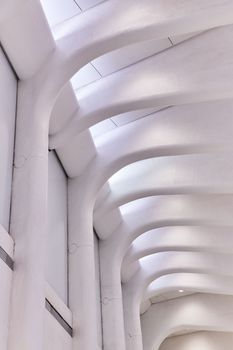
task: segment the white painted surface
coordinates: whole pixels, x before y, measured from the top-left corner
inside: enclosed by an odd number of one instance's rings
[[[1,49],[0,50],[0,247],[3,248],[13,259],[13,241],[9,234],[10,205],[11,201],[12,181],[13,159],[15,125],[17,89],[17,81],[7,60]],[[7,346],[9,323],[10,300],[11,294],[12,270],[7,265],[7,264],[0,259],[0,340],[0,344],[1,350],[7,350]]]
[[[128,44],[145,40],[166,37],[171,34],[183,34],[232,23],[232,1],[206,0],[185,2],[181,0],[154,1],[124,0],[124,7],[119,0],[112,0],[65,23],[55,47],[37,1],[14,0],[0,5],[0,40],[7,43],[5,47],[20,77],[29,79],[20,85],[18,136],[16,151],[18,168],[15,172],[15,192],[13,216],[13,230],[16,241],[16,267],[13,287],[11,332],[9,349],[44,350],[44,263],[45,257],[48,213],[47,206],[47,148],[49,115],[59,91],[77,70],[98,56]],[[93,207],[98,190],[113,173],[129,163],[148,157],[185,153],[232,149],[232,117],[224,117],[224,107],[220,109],[219,120],[214,106],[214,113],[189,116],[180,114],[180,107],[167,118],[163,113],[136,123],[134,127],[109,132],[105,142],[97,142],[97,154],[88,132],[82,134],[79,140],[75,135],[102,119],[135,109],[148,107],[147,102],[153,97],[153,106],[157,104],[159,93],[163,92],[165,105],[199,102],[204,97],[213,100],[232,95],[230,73],[232,64],[231,31],[226,36],[226,29],[218,29],[202,36],[206,39],[195,39],[191,45],[180,45],[152,60],[147,70],[145,62],[113,76],[95,84],[79,102],[80,108],[71,129],[75,131],[63,139],[64,147],[58,152],[65,167],[71,176],[79,177],[73,181],[70,193],[71,227],[70,243],[74,249],[70,258],[72,274],[71,287],[72,310],[75,315],[75,324],[74,348],[85,350],[95,349],[98,342],[96,292],[96,281],[93,230]],[[171,209],[180,205],[173,199],[169,205],[160,203],[153,214],[159,213],[165,224],[181,216]],[[219,215],[221,223],[227,220],[232,224],[232,200],[224,208],[218,199],[216,210],[209,213],[210,221]],[[189,223],[199,217],[195,210],[186,211],[188,202],[178,210],[188,214],[183,220]],[[109,333],[114,349],[124,349],[114,337],[114,328],[109,327]],[[122,234],[116,237],[114,248],[124,246],[124,238]],[[208,211],[209,201],[203,206],[192,198],[202,212]],[[140,219],[136,209],[131,218],[131,224]],[[149,216],[145,215],[144,226],[155,223]],[[117,293],[119,309],[121,288],[120,276]],[[148,207],[146,199],[141,203],[145,213]],[[57,345],[51,341],[49,348],[62,346],[62,341]],[[109,300],[116,300],[113,287]],[[207,327],[213,315],[207,312]],[[209,94],[200,93],[204,84]],[[120,316],[114,325],[115,329],[122,321]],[[124,236],[130,237],[129,225]],[[231,309],[232,300],[223,311]],[[228,329],[229,322],[223,323],[224,330]],[[51,331],[56,340],[61,336]],[[201,302],[200,307],[205,311],[205,306]],[[100,237],[107,237],[100,231]],[[204,315],[199,312],[199,320]],[[175,266],[171,260],[171,269]],[[69,102],[64,97],[64,104]],[[214,64],[213,56],[218,64]]]
[[[71,350],[72,348],[72,339],[71,337],[58,322],[46,309],[45,311],[45,350]]]
[[[156,40],[151,40],[135,44],[130,45],[101,56],[93,61],[94,66],[98,69],[102,76],[105,76],[113,73],[120,69],[135,63],[136,62],[145,59],[145,58],[156,54],[172,46],[168,38],[164,39]]]
[[[49,132],[49,134],[55,134],[65,126],[73,116],[77,110],[78,106],[77,97],[76,99],[75,93],[72,86],[70,82],[68,82],[64,87],[60,93],[59,98],[57,99],[52,111],[50,119]],[[66,103],[63,102],[66,101]]]
[[[88,129],[85,132],[81,133],[78,137],[74,138],[70,138],[70,139],[64,147],[60,149],[57,149],[57,154],[63,165],[68,176],[72,178],[77,177],[82,174],[83,170],[87,167],[91,160],[95,157],[96,153],[96,149],[92,138]],[[76,155],[76,160],[77,161],[73,162],[73,151]],[[71,162],[74,164],[70,167]]]
[[[96,236],[94,232],[94,242],[95,258],[95,262],[96,282],[96,297],[97,311],[97,315],[98,335],[98,349],[102,349],[102,326],[101,307],[100,300],[101,302],[100,287],[100,275],[99,256],[99,244],[97,236]]]
[[[0,2],[0,40],[19,78],[23,80],[33,76],[45,62],[51,52],[55,48],[55,44],[47,22],[41,6],[40,0],[31,1],[13,0],[14,1]]]
[[[112,130],[117,127],[113,121],[112,122],[111,118],[110,118],[96,124],[90,128],[90,131],[93,138],[94,139],[99,136],[100,136],[109,131]]]
[[[95,69],[93,65],[89,64],[87,64],[87,65],[80,69],[79,72],[76,73],[71,80],[72,85],[75,90],[76,90],[97,80],[101,78],[101,76],[96,69]]]
[[[229,332],[233,332],[232,302],[233,298],[232,296],[194,294],[192,295],[166,302],[152,305],[148,311],[141,317],[141,322],[143,337],[143,350],[158,350],[163,341],[169,336],[174,333],[183,331],[188,329],[191,331],[208,331]],[[199,346],[195,348],[199,350]],[[222,349],[226,350],[223,346]],[[209,350],[208,348],[204,350]]]
[[[48,21],[51,27],[64,21],[80,13],[81,11],[79,7],[77,5],[74,0],[41,0],[42,5]]]
[[[0,247],[2,247],[7,254],[13,259],[14,251],[14,243],[12,238],[9,234],[3,227],[4,226],[0,225]]]
[[[16,94],[17,84],[16,79],[1,49],[0,50],[0,222],[7,231],[9,230],[9,219],[11,195],[12,175],[13,154],[14,140],[15,117],[16,113]]]
[[[76,0],[76,1],[82,9],[82,10],[86,10],[103,2],[107,0]]]
[[[46,298],[55,309],[62,317],[71,327],[72,328],[73,321],[72,320],[72,314],[69,308],[65,305],[63,301],[57,294],[51,286],[47,283],[46,286]]]
[[[232,350],[233,338],[233,333],[219,332],[196,332],[194,333],[176,336],[166,339],[160,346],[159,350],[224,350]]]
[[[0,277],[1,281],[0,292],[0,344],[1,350],[7,350],[7,342],[9,323],[9,314],[10,302],[11,290],[12,272],[10,268],[0,259]]]
[[[48,225],[48,235],[47,258],[47,266],[46,270],[47,274],[47,281],[66,304],[67,302],[67,178],[56,156],[55,152],[49,152],[49,174],[48,197],[48,216],[49,220]]]
[[[12,275],[12,271],[7,265],[7,264],[0,259],[0,282],[1,280],[0,287],[0,346],[1,350],[7,350],[7,345],[8,331],[10,319],[9,317],[10,305],[11,289]],[[9,235],[0,224],[0,247],[4,249],[7,254],[13,259],[13,250],[14,246],[12,238]]]
[[[113,121],[119,126],[133,122],[138,119],[142,118],[150,114],[155,113],[161,109],[161,107],[157,107],[159,108],[154,108],[144,109],[140,110],[132,111],[125,113],[112,117]]]

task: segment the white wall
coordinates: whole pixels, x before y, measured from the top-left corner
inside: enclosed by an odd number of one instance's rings
[[[0,338],[1,350],[6,350],[7,348],[8,324],[9,326],[9,314],[10,298],[11,288],[12,272],[6,264],[0,259],[0,276],[1,280],[0,295]]]
[[[10,303],[11,291],[12,271],[0,258],[0,350],[7,350],[7,342],[9,322],[9,313]],[[11,258],[13,258],[13,239],[9,236],[8,232],[4,230],[0,224],[0,245]]]
[[[199,332],[167,338],[161,345],[160,350],[232,350],[233,346],[233,333],[215,332]]]
[[[16,108],[17,90],[17,81],[6,58],[0,48],[0,247],[3,248],[13,259],[13,242],[8,233],[9,229],[10,204],[11,200],[12,172],[13,162],[14,136]],[[9,321],[9,314],[12,274],[12,270],[0,258],[0,345],[1,350],[7,350],[7,341]]]
[[[14,130],[15,126],[17,83],[16,78],[13,73],[10,66],[1,49],[0,50],[0,224],[9,232],[9,219],[11,195],[12,175],[13,154],[14,142]]]
[[[72,338],[58,321],[46,308],[45,311],[45,349],[48,350],[54,349],[59,350],[71,350],[72,346]],[[53,307],[57,312],[70,327],[73,328],[72,314],[68,307],[64,303],[57,295],[51,287],[46,283],[46,298]]]
[[[56,156],[55,152],[49,152],[49,172],[48,195],[48,233],[47,264],[46,273],[47,277],[47,281],[63,301],[67,304],[67,230],[67,178]]]
[[[101,299],[100,288],[100,277],[99,258],[99,250],[98,239],[94,233],[94,237],[95,257],[95,266],[96,272],[95,270],[96,276],[96,295],[97,311],[97,315],[98,335],[98,345],[99,349],[102,349],[102,326],[101,307],[101,302],[100,304]]]
[[[72,339],[70,336],[57,321],[46,309],[45,311],[45,350],[71,350],[72,348]]]

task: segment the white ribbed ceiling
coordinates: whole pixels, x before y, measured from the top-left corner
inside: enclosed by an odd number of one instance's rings
[[[115,266],[121,266],[121,276],[127,349],[139,349],[137,341],[132,334],[140,332],[139,311],[141,306],[144,345],[153,340],[153,333],[147,334],[148,326],[156,317],[156,312],[161,312],[161,304],[170,300],[167,315],[174,313],[173,304],[180,308],[180,322],[183,329],[174,332],[170,329],[171,334],[181,334],[193,331],[192,327],[201,327],[200,313],[197,321],[193,319],[190,330],[182,322],[188,315],[183,309],[192,310],[192,300],[202,306],[206,299],[205,293],[233,295],[233,276],[231,266],[233,262],[232,220],[233,192],[232,180],[233,130],[232,116],[233,108],[233,52],[231,43],[233,30],[232,2],[228,1],[163,1],[126,1],[127,10],[117,2],[110,0],[102,4],[98,1],[61,1],[54,4],[48,0],[43,0],[43,5],[59,48],[71,57],[69,64],[69,74],[75,71],[75,53],[79,52],[86,58],[81,60],[80,69],[71,80],[73,91],[77,99],[78,107],[69,114],[53,115],[50,139],[50,147],[55,149],[69,177],[79,176],[95,199],[90,205],[94,206],[93,220],[96,231],[101,241],[103,285],[107,284],[106,298],[117,293],[114,288],[117,284],[113,277]],[[207,321],[212,306],[208,304],[205,309],[207,316],[205,326],[218,331],[220,320]],[[131,317],[137,306],[138,318]],[[173,318],[175,326],[179,327],[179,319]],[[114,312],[111,319],[115,326]],[[130,34],[125,42],[125,33]],[[89,31],[85,31],[86,21]],[[109,317],[108,310],[104,316]]]
[[[75,74],[71,81],[74,89],[77,93],[80,88],[101,79],[101,78],[125,68],[148,57],[155,55],[172,46],[199,34],[199,33],[194,33],[177,36],[172,35],[168,38],[145,41],[127,46],[121,49],[115,50],[97,58],[80,69],[80,71]],[[99,0],[67,0],[61,0],[57,1],[49,0],[41,0],[45,12],[50,25],[52,28],[56,25],[60,24],[68,19],[72,17],[105,1]],[[140,111],[131,112],[111,118],[95,125],[91,129],[92,136],[96,137],[119,126],[126,124],[161,109],[159,108],[153,108]]]
[[[104,348],[116,350],[158,350],[162,341],[168,336],[177,332],[200,330],[233,332],[233,161],[233,4],[232,0],[111,0],[101,3],[94,1],[42,0],[49,26],[39,1],[12,0],[0,2],[0,41],[19,79],[19,130],[17,135],[15,168],[16,182],[14,199],[19,210],[15,212],[16,264],[21,272],[14,281],[14,291],[23,299],[27,294],[30,307],[25,309],[21,304],[13,313],[12,333],[22,335],[22,344],[34,344],[34,336],[38,341],[39,347],[43,346],[43,316],[41,300],[44,294],[44,271],[41,252],[46,252],[46,238],[47,162],[48,147],[55,150],[68,177],[69,253],[70,308],[73,314],[74,325],[73,349],[94,350],[98,344],[96,286],[96,266],[93,242],[93,225],[99,238],[100,278],[103,338]],[[31,276],[38,273],[38,289],[36,293]],[[33,247],[33,254],[25,254],[25,246]],[[25,199],[25,206],[21,206],[21,196]],[[39,318],[31,325],[33,317]]]

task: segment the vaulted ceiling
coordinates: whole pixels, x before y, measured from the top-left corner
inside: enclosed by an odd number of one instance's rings
[[[231,74],[233,66],[232,33],[233,17],[229,19],[226,10],[233,4],[220,1],[190,2],[170,1],[120,2],[108,1],[98,6],[96,1],[90,2],[72,2],[48,7],[48,1],[44,0],[45,11],[51,24],[55,39],[62,43],[69,30],[78,30],[78,23],[85,23],[86,10],[91,7],[87,21],[98,27],[98,16],[104,21],[94,35],[97,41],[112,36],[113,43],[93,56],[70,80],[79,105],[67,122],[64,113],[59,120],[60,130],[55,127],[58,118],[57,113],[52,120],[50,146],[56,150],[69,176],[74,177],[82,174],[87,167],[101,190],[97,197],[94,212],[94,226],[102,242],[101,253],[109,274],[113,274],[113,265],[121,266],[127,349],[137,349],[137,344],[131,339],[127,339],[127,334],[137,333],[137,321],[133,320],[132,314],[140,305],[143,331],[146,335],[150,330],[144,330],[149,313],[159,313],[159,306],[152,309],[150,305],[167,300],[173,300],[195,294],[198,301],[200,293],[222,294],[233,295],[233,282],[231,268],[233,262],[232,233],[232,145],[233,78]],[[126,41],[120,49],[117,42],[114,50],[114,38],[118,32],[130,31],[136,25],[139,38]],[[107,272],[103,272],[103,283],[110,283]],[[148,335],[143,337],[145,349],[149,349]],[[213,13],[218,13],[218,23],[213,21]],[[178,334],[188,332],[185,326]],[[148,34],[142,33],[148,25]]]
[[[145,350],[158,347],[163,339],[177,331],[204,329],[233,331],[233,326],[222,317],[218,319],[219,311],[218,306],[213,310],[211,303],[231,305],[233,293],[233,219],[232,215],[233,199],[233,117],[233,49],[232,45],[233,25],[233,1],[211,0],[198,1],[164,0],[126,1],[41,0],[43,8],[51,28],[35,59],[27,68],[33,73],[42,61],[46,72],[51,71],[57,98],[51,114],[49,148],[55,149],[69,178],[85,179],[85,185],[89,184],[88,193],[83,200],[91,212],[95,229],[99,237],[102,265],[106,267],[102,274],[102,284],[112,288],[121,274],[122,290],[116,291],[116,299],[122,292],[127,349],[140,349],[141,341],[139,337],[141,330]],[[163,318],[160,301],[170,300],[165,313],[170,323],[155,321],[157,315]],[[203,310],[187,320],[193,310],[188,301]],[[113,314],[104,326],[111,328],[118,321]],[[20,65],[16,65],[18,75],[26,79],[27,73]],[[30,41],[30,34],[26,34],[25,42]],[[23,60],[30,60],[25,51]],[[8,51],[14,55],[9,44]],[[106,344],[111,341],[106,335]],[[103,317],[109,317],[106,312]]]

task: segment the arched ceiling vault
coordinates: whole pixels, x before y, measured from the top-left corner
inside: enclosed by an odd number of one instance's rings
[[[183,329],[189,329],[191,332],[197,330],[222,331],[227,331],[232,332],[232,315],[230,311],[232,307],[232,296],[220,296],[196,294],[196,295],[189,296],[166,303],[166,306],[159,304],[153,305],[148,312],[142,316],[143,342],[143,349],[147,350],[158,349],[164,339],[171,334],[179,331]],[[149,326],[153,323],[153,327]],[[167,323],[167,318],[170,321]]]
[[[201,2],[147,1],[143,2],[127,0],[124,4],[124,13],[119,1],[108,1],[57,26],[52,32],[60,55],[53,55],[44,68],[52,77],[61,71],[54,85],[58,92],[67,80],[80,68],[97,57],[130,44],[198,31],[206,31],[163,52],[135,63],[78,90],[76,104],[70,85],[63,89],[56,102],[50,125],[50,148],[55,148],[69,177],[81,176],[88,189],[86,206],[94,209],[94,225],[101,240],[100,245],[103,298],[113,295],[120,298],[120,272],[124,283],[122,287],[126,342],[126,349],[141,349],[140,305],[147,305],[148,310],[142,316],[144,348],[148,350],[172,332],[190,324],[190,328],[232,331],[223,318],[219,322],[209,304],[189,322],[183,309],[190,307],[189,301],[194,298],[197,308],[205,299],[205,295],[197,294],[181,301],[172,301],[167,313],[172,320],[173,304],[180,304],[180,317],[165,329],[160,329],[159,339],[153,339],[145,323],[155,306],[149,306],[154,296],[179,289],[188,289],[190,293],[232,294],[232,220],[231,216],[232,198],[232,167],[229,159],[232,153],[232,91],[231,60],[232,16],[232,5],[230,1]],[[120,114],[138,110],[168,107],[173,107],[153,113],[142,119],[111,131],[92,141],[87,128]],[[79,159],[74,159],[73,148],[84,150]],[[221,296],[211,296],[210,304],[215,302]],[[68,109],[64,109],[63,100],[70,101]],[[104,328],[108,321],[103,308]],[[109,328],[115,316],[113,312],[109,322]],[[207,319],[212,311],[213,320]]]
[[[228,152],[232,150],[232,145],[231,130],[233,126],[231,115],[231,100],[227,100],[225,105],[223,100],[212,103],[202,103],[195,105],[185,105],[170,108],[123,126],[106,133],[105,137],[100,137],[96,142],[96,148],[99,156],[89,166],[89,171],[97,172],[97,176],[105,177],[98,186],[99,187],[116,172],[125,166],[136,161],[148,158],[166,156],[199,153],[207,153],[224,151]],[[69,153],[72,148],[68,142],[66,146],[56,150],[61,159],[68,174],[72,177],[78,176],[75,164],[69,156]],[[106,171],[99,171],[96,167],[106,168]],[[210,124],[209,115],[212,110],[212,118]],[[208,134],[205,130],[208,125]],[[71,145],[74,146],[73,142],[71,139]],[[122,147],[117,147],[120,143]]]
[[[210,227],[188,226],[170,226],[168,227],[164,227],[148,231],[136,238],[130,247],[125,256],[122,267],[123,271],[126,269],[137,260],[149,255],[164,251],[187,251],[214,252],[233,254],[233,242],[232,227]]]
[[[48,63],[45,71],[50,72],[58,86],[62,87],[80,68],[95,58],[115,49],[122,47],[131,43],[138,42],[154,38],[168,37],[171,32],[175,34],[181,34],[198,30],[202,30],[232,23],[231,13],[232,5],[228,0],[223,6],[219,0],[216,2],[215,6],[208,0],[200,8],[198,4],[186,5],[178,0],[175,4],[171,1],[165,5],[161,0],[158,4],[149,0],[142,3],[129,0],[124,5],[125,11],[123,16],[121,5],[118,1],[107,1],[96,7],[63,23],[55,32],[55,37],[59,53],[58,58],[55,54]],[[214,15],[218,12],[218,16]],[[205,20],[209,17],[209,21]],[[110,16],[114,13],[113,17]]]
[[[78,182],[82,184],[79,194],[83,201],[83,207],[72,208],[80,219],[88,212],[88,227],[94,225],[100,239],[101,278],[103,297],[108,302],[103,307],[103,327],[115,329],[111,335],[117,342],[117,336],[125,334],[111,326],[125,323],[126,347],[123,340],[121,350],[141,350],[143,345],[145,350],[157,349],[165,337],[184,327],[233,332],[231,315],[233,286],[232,277],[232,229],[233,225],[232,212],[233,93],[232,59],[233,5],[231,0],[198,0],[193,1],[173,0],[124,0],[124,11],[119,0],[110,0],[77,15],[50,29],[39,1],[10,0],[0,3],[0,40],[22,84],[27,87],[31,83],[33,94],[38,93],[33,112],[45,121],[50,121],[49,135],[50,149],[55,149],[72,185]],[[110,60],[108,54],[137,43],[139,51],[143,43],[186,34],[193,35],[197,32],[201,33],[188,40],[184,40],[159,53],[133,60],[130,64],[74,92],[69,81],[75,73],[96,58],[105,55],[105,60]],[[140,114],[141,119],[114,129],[95,138],[90,135],[89,128],[101,122],[108,121],[123,113]],[[150,306],[149,299],[178,289],[185,289],[192,293],[200,293],[168,301],[162,306],[158,304]],[[112,341],[105,330],[104,345]],[[140,320],[140,306],[142,302],[145,311]],[[92,247],[87,237],[83,238],[87,246]],[[72,197],[69,203],[76,204]]]
[[[193,102],[210,101],[218,99],[232,98],[232,78],[230,74],[231,56],[232,52],[230,46],[233,28],[232,25],[214,29],[183,43],[145,60],[107,77],[103,78],[87,87],[82,89],[78,95],[79,103],[80,107],[78,113],[61,133],[51,138],[51,147],[60,147],[66,140],[84,130],[94,124],[112,116],[133,110],[164,106],[176,105]],[[169,55],[172,49],[173,54]],[[209,59],[211,55],[211,62]],[[205,81],[204,85],[201,83]]]
[[[171,294],[175,298],[188,294],[186,293],[200,293],[215,294],[232,295],[232,285],[233,281],[232,277],[211,274],[191,273],[183,273],[173,273],[161,276],[150,283],[144,292],[142,302],[140,306],[140,313],[142,314],[146,312],[149,308],[151,304],[167,300],[170,298],[170,293],[174,293],[174,289],[176,291],[182,290],[185,291],[177,295]]]

